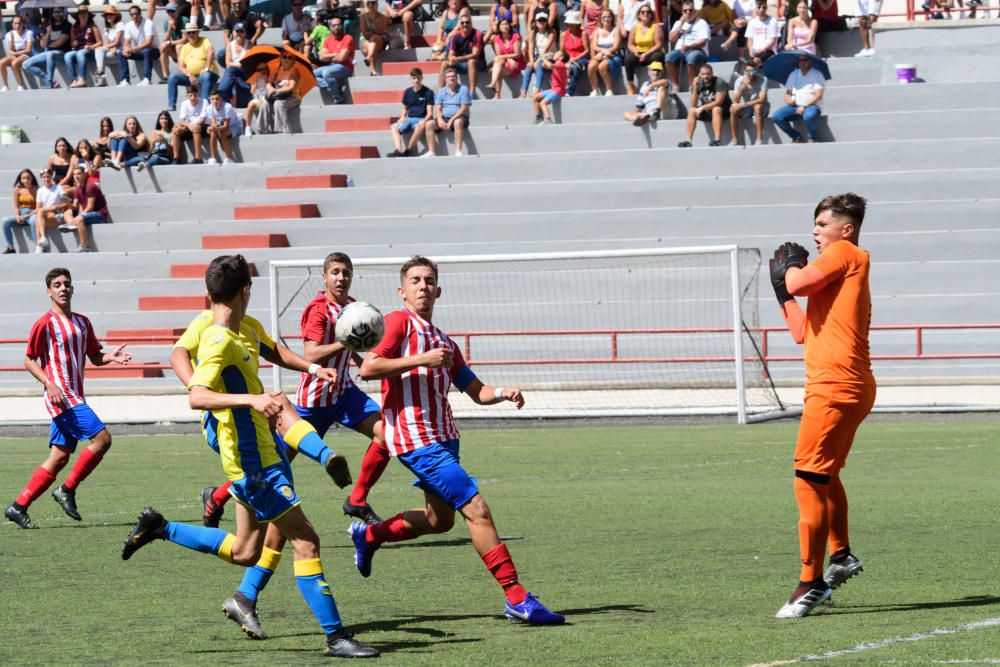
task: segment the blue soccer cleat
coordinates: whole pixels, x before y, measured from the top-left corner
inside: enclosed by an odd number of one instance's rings
[[[362,576],[367,578],[371,575],[372,561],[376,548],[367,542],[366,536],[367,524],[361,521],[355,521],[351,525],[348,531],[354,543],[355,549],[355,563]]]
[[[519,604],[506,603],[504,614],[508,618],[522,621],[531,624],[545,625],[550,624],[562,624],[565,620],[564,616],[551,611],[538,601],[532,594],[528,593],[524,601]]]

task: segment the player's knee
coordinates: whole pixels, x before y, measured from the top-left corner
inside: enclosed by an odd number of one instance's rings
[[[51,447],[48,459],[49,464],[57,471],[61,470],[69,461],[71,456],[69,451],[60,447]]]
[[[96,434],[92,441],[92,449],[97,453],[103,454],[110,449],[112,442],[112,437],[110,433],[107,429],[104,429],[97,434]]]
[[[245,567],[253,567],[260,559],[261,553],[261,549],[256,548],[254,544],[237,544],[232,545],[231,558],[233,564]]]
[[[467,521],[477,523],[492,522],[492,518],[489,507],[481,495],[477,494],[469,503],[462,508],[462,512]]]
[[[428,516],[428,524],[431,533],[439,534],[448,532],[454,527],[454,512],[442,514],[436,513]]]

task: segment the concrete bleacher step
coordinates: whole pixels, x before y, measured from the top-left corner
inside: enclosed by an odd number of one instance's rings
[[[239,250],[247,248],[264,248],[287,247],[289,243],[286,235],[282,233],[276,233],[242,234],[236,233],[234,234],[217,234],[205,235],[201,237],[202,248],[208,250]]]
[[[265,182],[266,189],[273,190],[327,188],[341,188],[347,186],[347,174],[302,174],[301,175],[267,176]]]
[[[299,219],[320,217],[319,210],[316,204],[310,203],[286,203],[280,204],[271,203],[267,204],[239,205],[234,208],[233,216],[235,220],[262,220],[285,219]]]

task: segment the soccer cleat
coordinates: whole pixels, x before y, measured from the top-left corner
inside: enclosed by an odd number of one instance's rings
[[[380,653],[377,649],[353,639],[353,635],[342,629],[327,636],[323,654],[330,657],[359,658],[379,657]]]
[[[327,473],[339,488],[345,488],[352,484],[353,480],[348,465],[346,458],[342,455],[335,453],[328,457],[325,463],[325,468]]]
[[[831,561],[824,574],[824,581],[829,585],[831,589],[835,589],[842,585],[850,578],[862,572],[863,568],[862,561],[849,552],[844,558],[837,562]]]
[[[372,561],[376,548],[369,544],[366,538],[367,524],[361,521],[355,521],[351,525],[348,531],[355,546],[355,563],[362,576],[367,578],[371,575]]]
[[[4,513],[6,518],[16,524],[23,529],[38,529],[38,526],[34,525],[25,510],[19,510],[12,505],[7,506]]]
[[[122,550],[122,559],[127,560],[139,549],[156,539],[163,539],[166,522],[165,518],[152,507],[146,507],[139,516],[136,526],[132,529],[124,543]]]
[[[774,615],[776,619],[806,617],[818,605],[830,599],[832,592],[832,588],[822,588],[799,586],[790,600]]]
[[[529,592],[523,602],[515,604],[506,601],[504,615],[508,618],[538,625],[560,624],[565,621],[565,617],[551,611],[538,601],[539,600]]]
[[[203,506],[203,525],[207,527],[217,528],[224,513],[224,506],[219,505],[214,501],[213,496],[216,487],[207,487],[203,489],[201,497]]]
[[[66,514],[71,518],[77,521],[83,520],[76,505],[75,490],[68,489],[64,486],[60,486],[51,492],[52,498],[58,503]]]
[[[359,505],[355,505],[350,502],[350,498],[347,498],[343,504],[342,508],[345,515],[352,516],[361,520],[370,525],[374,525],[382,522],[382,518],[377,514],[369,504]]]
[[[239,625],[244,634],[248,639],[263,640],[268,638],[267,633],[262,629],[256,609],[255,605],[251,604],[248,608],[244,608],[236,598],[229,598],[224,601],[222,609],[225,616]]]

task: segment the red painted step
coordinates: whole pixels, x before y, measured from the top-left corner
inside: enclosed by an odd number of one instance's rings
[[[91,379],[95,377],[118,378],[144,378],[163,377],[163,372],[161,368],[142,365],[134,365],[120,366],[115,364],[98,367],[88,365],[86,368],[87,377]]]
[[[180,328],[135,329],[108,330],[100,339],[112,347],[116,347],[125,344],[133,346],[142,345],[172,345],[185,329]]]
[[[373,146],[328,146],[324,147],[305,147],[296,149],[296,160],[329,160],[352,159],[367,159],[379,157],[378,147]]]
[[[139,311],[163,311],[186,310],[204,310],[210,308],[210,303],[207,295],[188,296],[170,295],[164,296],[147,296],[139,298]]]
[[[208,267],[208,263],[196,263],[192,264],[171,264],[171,278],[177,278],[181,279],[190,278],[194,278],[198,279],[203,278]],[[250,262],[249,265],[251,276],[259,276],[254,263]]]
[[[353,104],[368,104],[389,103],[400,104],[401,100],[402,92],[398,90],[371,90],[367,91],[352,91]]]
[[[356,118],[328,119],[325,123],[325,132],[351,132],[374,131],[381,131],[388,130],[394,119],[387,117],[373,117],[369,118]]]
[[[415,48],[428,47],[433,46],[437,39],[437,33],[430,33],[411,37],[411,46]]]
[[[323,188],[342,188],[347,186],[347,174],[313,174],[310,175],[271,176],[266,178],[266,189],[273,190]]]
[[[202,248],[208,250],[240,250],[250,248],[268,248],[289,247],[289,242],[286,234],[262,234],[237,234],[207,235],[202,237]]]
[[[318,205],[311,204],[263,204],[234,206],[234,220],[298,219],[307,218],[316,218],[320,217]]]
[[[407,76],[413,68],[419,68],[423,73],[425,77],[432,75],[436,75],[440,72],[442,63],[441,61],[400,61],[396,62],[383,62],[381,65],[381,73],[386,76],[392,75]],[[401,93],[397,93],[397,98],[401,100]],[[356,98],[357,94],[355,92],[355,103],[358,103]]]

